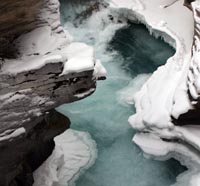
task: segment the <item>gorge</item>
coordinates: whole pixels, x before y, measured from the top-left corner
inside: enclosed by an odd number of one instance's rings
[[[120,185],[155,186],[168,186],[175,182],[177,175],[185,170],[174,160],[170,160],[166,162],[158,162],[151,159],[145,159],[139,149],[130,141],[135,132],[128,124],[127,119],[134,110],[132,99],[134,92],[138,91],[144,83],[150,76],[157,67],[165,63],[168,58],[173,55],[175,51],[169,46],[163,42],[160,38],[156,39],[152,36],[150,36],[148,31],[144,25],[127,22],[125,19],[119,23],[118,19],[115,15],[114,21],[109,19],[112,14],[108,9],[103,9],[99,12],[95,13],[86,21],[77,27],[72,24],[69,16],[69,12],[62,8],[63,7],[71,7],[62,2],[61,7],[61,11],[64,15],[64,28],[70,32],[77,41],[86,43],[95,46],[96,56],[102,63],[107,70],[107,80],[98,83],[96,92],[89,97],[81,101],[59,107],[58,111],[68,116],[71,120],[71,128],[75,130],[89,132],[96,143],[98,152],[95,164],[87,171],[82,173],[80,177],[75,183],[78,186],[103,186]],[[62,180],[61,185],[65,185]],[[69,185],[73,185],[70,180]],[[96,27],[92,27],[95,23]],[[67,183],[67,179],[64,181]]]
[[[200,1],[166,0],[109,0],[104,2],[85,0],[60,0],[61,8],[57,0],[40,0],[36,1],[28,0],[24,1],[0,1],[0,42],[1,46],[0,53],[0,126],[0,185],[5,186],[65,186],[69,185],[92,186],[130,185],[147,186],[165,185],[184,186],[198,186],[200,166],[199,153],[200,146],[199,131],[199,51],[199,19]],[[97,80],[105,80],[107,75],[106,81],[96,83]],[[183,167],[175,159],[179,160]]]

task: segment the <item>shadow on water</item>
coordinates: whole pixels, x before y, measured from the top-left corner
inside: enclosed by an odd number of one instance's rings
[[[110,43],[110,47],[109,48],[112,52],[112,50],[117,51],[120,53],[124,60],[121,61],[123,62],[122,66],[125,70],[133,76],[144,73],[153,73],[158,67],[159,66],[165,64],[169,56],[173,56],[175,52],[175,50],[170,46],[162,41],[160,38],[156,39],[153,37],[149,35],[149,31],[146,29],[144,25],[140,24],[129,24],[128,26],[117,31],[114,37]]]
[[[129,85],[133,78],[140,74],[151,73],[157,69],[157,67],[165,63],[168,58],[173,55],[175,51],[167,44],[160,39],[156,39],[152,36],[150,36],[148,31],[145,26],[138,24],[130,24],[126,27],[118,30],[108,46],[108,51],[117,51],[104,65],[108,72],[107,80],[102,82],[98,82],[98,86],[96,92],[86,99],[59,107],[58,110],[69,117],[72,123],[72,128],[77,130],[89,132],[97,144],[98,152],[98,157],[94,165],[83,174],[79,178],[76,183],[77,186],[168,186],[175,182],[177,175],[186,170],[178,162],[172,159],[164,162],[155,161],[151,159],[144,158],[142,152],[136,145],[132,143],[132,138],[135,132],[129,125],[127,121],[129,116],[133,114],[134,110],[133,106],[125,106],[119,103],[117,95],[118,92]],[[97,57],[104,62],[102,51],[96,50]],[[85,37],[81,42],[87,42]]]

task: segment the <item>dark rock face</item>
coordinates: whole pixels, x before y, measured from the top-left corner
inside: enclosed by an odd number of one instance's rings
[[[4,1],[1,1],[0,4],[0,53],[0,57],[14,58],[17,54],[17,50],[13,45],[13,40],[19,36],[23,33],[27,32],[35,28],[40,21],[38,16],[40,8],[44,5],[44,0],[25,0],[27,1],[21,0],[8,0]]]
[[[53,138],[68,128],[69,128],[69,120],[54,111],[47,114],[45,113],[64,103],[69,103],[83,98],[91,94],[95,90],[96,84],[96,80],[93,76],[93,71],[88,71],[76,73],[72,73],[61,76],[60,75],[63,69],[63,63],[50,63],[39,69],[14,75],[1,73],[0,76],[0,133],[0,186],[31,186],[33,182],[32,172],[50,155],[54,147]],[[82,97],[76,96],[82,93],[86,92],[91,89],[94,90]]]
[[[54,143],[53,138],[64,131],[69,128],[69,119],[52,110],[61,104],[68,103],[82,99],[91,94],[95,91],[97,77],[94,75],[95,69],[85,70],[81,70],[74,72],[63,73],[64,66],[68,61],[64,54],[60,54],[61,51],[68,52],[66,49],[71,42],[65,33],[60,23],[59,8],[59,0],[1,0],[0,5],[0,105],[0,186],[31,186],[33,182],[32,172],[50,155],[54,147]],[[43,61],[47,56],[49,59],[40,65],[39,61]],[[35,63],[29,63],[32,59],[38,66],[34,68]],[[21,69],[25,64],[29,64],[27,68]],[[7,64],[11,64],[8,68],[4,68]],[[20,69],[17,73],[14,69]],[[59,57],[56,62],[55,56]],[[54,55],[55,50],[58,55]]]
[[[178,119],[173,119],[173,123],[176,125],[180,126],[189,125],[199,125],[200,123],[199,118],[200,120],[200,110],[198,109],[193,109],[195,110],[190,110],[186,113],[180,115]]]
[[[73,73],[61,76],[60,75],[63,69],[63,63],[50,63],[39,69],[27,72],[20,73],[16,75],[0,74],[0,95],[5,95],[0,100],[0,121],[1,125],[0,129],[0,133],[11,128],[14,129],[19,127],[19,119],[20,121],[20,126],[25,127],[26,130],[29,130],[29,127],[34,125],[33,123],[37,123],[38,116],[64,103],[68,103],[79,100],[80,98],[76,96],[76,95],[96,87],[96,81],[93,77],[93,71],[88,71],[77,73]],[[32,123],[30,126],[29,123]]]
[[[189,87],[189,83],[192,84],[194,84],[193,80],[196,78],[195,69],[193,69],[195,65],[193,64],[189,69],[189,73],[192,78],[193,76],[193,79],[191,79],[188,75],[188,95],[193,107],[193,108],[189,110],[185,113],[181,114],[178,119],[176,119],[172,118],[172,119],[176,126],[177,125],[181,126],[188,125],[199,125],[200,123],[200,98],[194,98]],[[195,42],[196,38],[200,39],[199,30],[199,24],[197,20],[196,21],[195,16],[194,17],[194,31],[193,44],[191,50],[192,56],[191,63],[193,63],[194,63],[193,58],[193,54],[194,56],[197,51],[198,53],[199,47],[197,42]],[[193,13],[193,15],[200,17],[200,11],[196,8],[191,6],[191,3],[195,1],[196,0],[185,0],[184,3],[184,5],[190,9]],[[194,91],[198,92],[197,90]]]
[[[45,0],[25,0],[27,1],[21,0],[8,0],[4,1],[0,1],[0,38],[7,38],[11,39],[12,37],[21,35],[23,33],[31,30],[35,28],[36,23],[38,20],[38,15],[40,8],[43,4]]]
[[[192,2],[196,1],[194,0],[184,0],[184,4],[185,6],[189,6],[190,7]]]
[[[0,167],[0,186],[31,186],[33,182],[32,172],[41,165],[42,162],[47,159],[47,158],[51,153],[54,147],[54,143],[53,138],[68,129],[70,125],[70,120],[61,114],[53,110],[38,119],[40,120],[35,127],[30,130],[26,135],[16,140],[8,142],[0,145],[0,160],[1,158]]]

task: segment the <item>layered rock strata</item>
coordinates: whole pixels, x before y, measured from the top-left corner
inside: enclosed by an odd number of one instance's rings
[[[2,57],[13,58],[17,56],[17,48],[13,45],[13,41],[19,36],[23,33],[26,32],[33,30],[39,22],[40,21],[38,15],[41,7],[43,6],[44,0],[35,0],[37,1],[31,0],[24,1],[22,0],[10,0],[6,1],[1,1],[0,6],[0,46],[1,44],[0,51],[0,57]]]
[[[33,175],[33,171],[40,166],[43,162],[52,152],[54,148],[54,143],[53,138],[69,128],[70,124],[69,119],[57,112],[53,110],[37,119],[37,124],[24,134],[20,137],[10,140],[1,141],[0,148],[1,151],[0,154],[1,161],[0,166],[0,186],[31,186],[34,182]]]
[[[59,4],[58,0],[16,1],[0,1],[0,42],[1,46],[0,53],[1,60],[0,73],[0,155],[1,159],[0,168],[0,186],[32,185],[33,181],[32,173],[51,153],[54,147],[53,138],[68,128],[69,128],[69,120],[56,112],[51,110],[64,103],[68,103],[82,99],[94,92],[96,87],[96,81],[99,79],[104,79],[106,72],[99,61],[95,59],[93,48],[82,43],[74,43],[70,35],[64,31],[60,23]]]

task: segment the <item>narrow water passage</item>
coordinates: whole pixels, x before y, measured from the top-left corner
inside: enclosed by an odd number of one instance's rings
[[[64,23],[65,28],[73,35],[76,40],[90,44],[94,46],[96,50],[96,57],[102,61],[108,72],[107,81],[98,82],[97,91],[89,97],[81,101],[59,107],[58,110],[69,117],[72,123],[71,128],[82,131],[86,131],[90,133],[92,137],[97,143],[98,155],[97,159],[94,165],[83,174],[79,178],[76,183],[77,186],[168,186],[175,182],[176,176],[185,169],[175,160],[170,160],[163,162],[156,161],[144,158],[142,153],[138,147],[131,142],[135,131],[129,125],[127,121],[129,116],[133,114],[134,110],[134,106],[130,105],[132,96],[142,85],[148,78],[153,71],[160,65],[165,63],[167,58],[173,55],[174,51],[172,48],[160,40],[157,40],[150,36],[144,25],[129,24],[125,26],[121,24],[110,23],[105,26],[105,20],[108,13],[102,13],[98,15],[98,25],[91,26],[94,18],[89,19],[85,24],[75,28],[72,23],[68,22]],[[101,19],[104,19],[104,28],[101,24]],[[114,33],[120,27],[122,28]],[[112,40],[108,42],[112,36]]]

